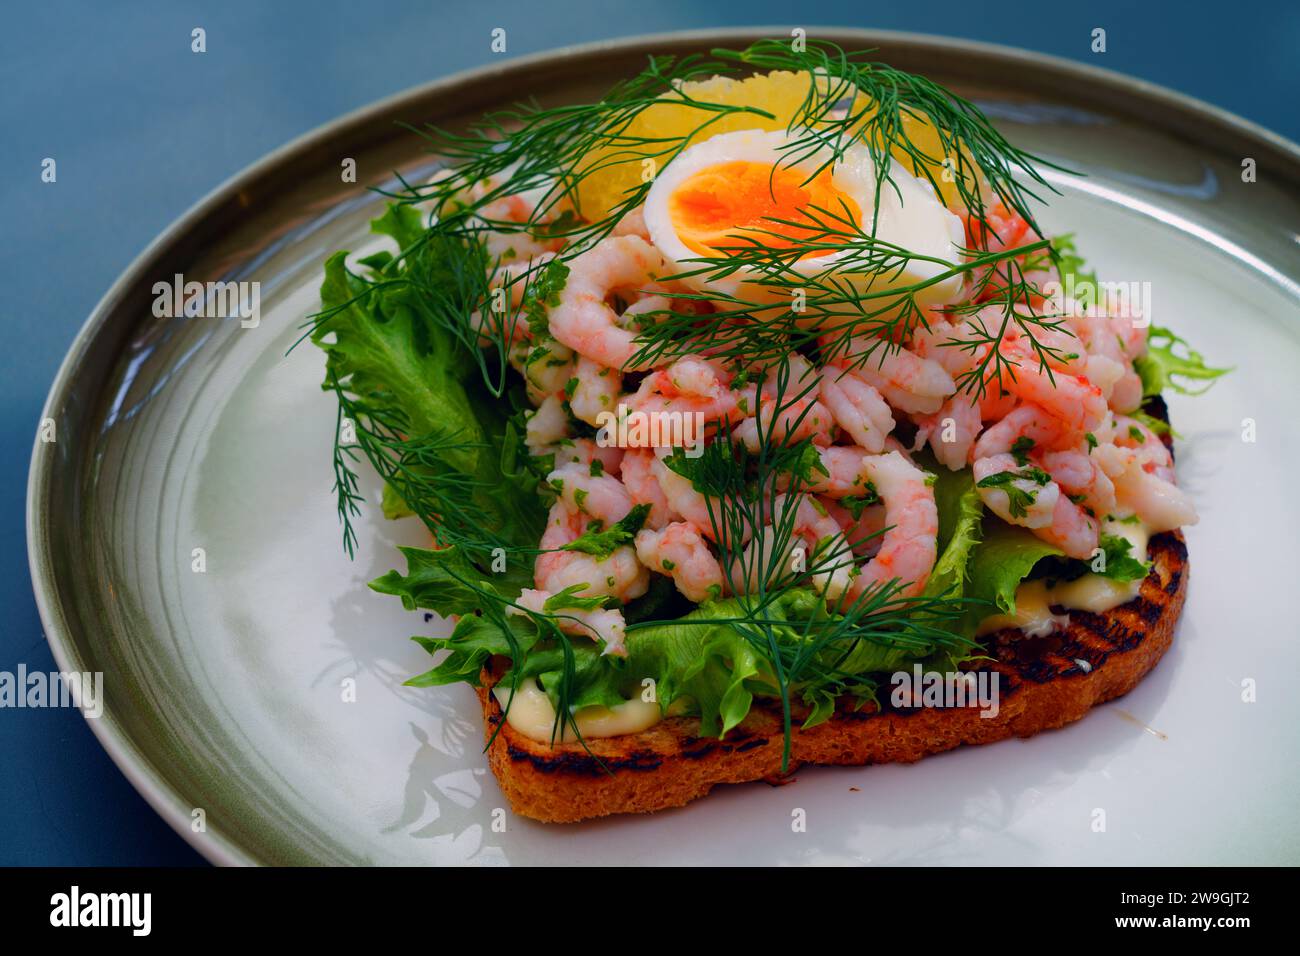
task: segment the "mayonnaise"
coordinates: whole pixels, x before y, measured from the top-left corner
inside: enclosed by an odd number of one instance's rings
[[[507,680],[493,688],[493,693],[503,710],[509,705],[506,722],[514,729],[530,739],[546,743],[551,743],[556,719],[556,712],[547,695],[531,677],[520,682],[511,701],[512,688]],[[583,708],[574,715],[577,726],[583,738],[597,738],[639,733],[658,723],[662,716],[658,703],[643,700],[638,697],[611,708],[596,706]],[[565,727],[563,742],[575,742],[578,738],[570,724]]]
[[[1051,606],[1100,614],[1133,600],[1140,592],[1142,579],[1121,583],[1096,573],[1088,573],[1075,580],[1060,582],[1049,589],[1045,580],[1037,579],[1024,582],[1016,589],[1015,613],[993,615],[983,620],[977,630],[977,637],[1006,628],[1017,628],[1029,636],[1042,637],[1068,625],[1068,616],[1052,613]],[[1103,523],[1103,533],[1126,538],[1131,544],[1131,555],[1145,562],[1148,553],[1149,529],[1140,523],[1108,520]]]

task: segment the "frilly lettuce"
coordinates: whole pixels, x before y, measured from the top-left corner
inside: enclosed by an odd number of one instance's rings
[[[455,547],[438,550],[403,548],[408,573],[391,571],[371,584],[374,591],[399,596],[408,609],[424,609],[459,618],[449,637],[414,639],[432,654],[447,652],[438,665],[407,683],[418,687],[463,682],[478,686],[482,668],[494,655],[511,659],[509,679],[537,677],[559,712],[563,706],[571,714],[588,705],[613,706],[642,693],[652,680],[656,700],[663,710],[679,700],[701,719],[701,736],[722,736],[746,717],[756,696],[776,699],[778,684],[767,652],[774,643],[784,655],[809,646],[821,628],[833,626],[835,618],[820,595],[803,587],[781,592],[757,614],[736,598],[705,602],[674,621],[637,622],[628,627],[626,659],[602,656],[596,644],[582,639],[567,641],[539,626],[534,617],[505,610],[518,591],[495,575],[482,575]],[[861,704],[875,698],[875,676],[930,658],[934,647],[894,647],[888,642],[865,641],[818,648],[809,667],[789,685],[790,700],[805,706],[804,727],[829,718],[839,697],[846,694]],[[957,598],[963,593],[966,564],[978,539],[981,506],[968,472],[938,472],[935,487],[940,516],[940,555],[931,592]]]
[[[1014,614],[1016,589],[1043,558],[1064,556],[1061,550],[1037,537],[1026,529],[1010,525],[991,515],[984,522],[982,541],[972,552],[968,568],[967,596],[977,602],[968,611],[966,624],[972,631],[982,618],[993,613]]]
[[[1160,394],[1167,388],[1186,395],[1200,394],[1217,378],[1227,373],[1231,369],[1206,366],[1202,354],[1191,348],[1185,340],[1168,329],[1154,325],[1149,328],[1147,354],[1134,362],[1143,384],[1143,395],[1148,397]],[[1199,389],[1191,388],[1186,382],[1203,381],[1210,383]],[[1181,346],[1182,355],[1175,352],[1175,346]]]
[[[428,500],[411,500],[421,491],[436,500],[455,493],[467,514],[509,546],[534,547],[544,525],[544,509],[537,492],[537,477],[525,468],[526,450],[510,415],[510,400],[489,394],[448,313],[454,309],[460,292],[454,257],[421,245],[425,232],[420,213],[410,206],[394,205],[372,223],[372,232],[392,237],[403,251],[401,258],[384,251],[361,260],[362,274],[349,270],[344,252],[335,253],[325,263],[321,294],[322,308],[310,337],[327,355],[324,388],[338,392],[345,416],[356,419],[357,444],[336,448],[336,471],[357,459],[356,450],[397,462],[384,493],[383,511],[392,516],[430,510]]]
[[[702,734],[719,736],[741,721],[750,709],[754,692],[749,682],[770,683],[770,670],[741,632],[728,623],[741,612],[736,601],[706,602],[677,621],[652,624],[630,632],[626,660],[602,656],[596,644],[576,639],[566,647],[543,631],[532,616],[500,613],[490,596],[501,594],[491,579],[478,574],[454,548],[437,551],[403,548],[408,564],[408,574],[391,571],[371,584],[377,592],[398,595],[408,609],[424,608],[445,616],[461,615],[449,637],[415,638],[429,653],[450,652],[435,668],[407,682],[414,687],[464,682],[478,687],[481,669],[493,655],[511,658],[513,676],[538,678],[559,709],[559,688],[567,686],[569,713],[592,705],[613,706],[642,692],[647,678],[654,681],[656,699],[663,710],[680,698],[689,698],[702,721]],[[809,592],[795,590],[783,595],[766,616],[775,623],[805,619],[825,605]],[[570,680],[563,681],[566,667],[572,666]]]
[[[981,534],[981,519],[984,509],[970,470],[951,471],[945,467],[933,467],[932,472],[936,475],[934,489],[939,521],[937,543],[938,557],[925,593],[936,596],[945,594],[954,599],[960,599],[964,596],[968,565],[972,552],[979,543]]]

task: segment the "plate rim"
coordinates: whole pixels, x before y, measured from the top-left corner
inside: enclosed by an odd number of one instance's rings
[[[206,218],[237,197],[246,186],[350,129],[357,129],[385,113],[463,88],[514,74],[524,76],[559,60],[579,61],[652,49],[706,44],[733,46],[788,33],[788,27],[772,26],[657,32],[558,47],[466,70],[404,89],[354,109],[305,132],[234,173],[189,207],[137,254],[91,310],[62,359],[41,410],[41,421],[65,405],[95,342],[113,319],[115,305],[151,271],[149,267]],[[998,61],[1035,70],[1085,87],[1089,99],[1109,99],[1113,112],[1119,95],[1162,108],[1160,114],[1145,120],[1165,130],[1180,130],[1195,122],[1231,133],[1238,141],[1256,144],[1280,159],[1286,175],[1300,185],[1300,144],[1231,112],[1164,86],[1097,66],[1006,45],[916,32],[827,26],[807,28],[809,36],[831,38],[845,47],[903,46],[940,53],[959,53],[987,63]],[[83,717],[114,764],[159,816],[208,861],[220,865],[258,865],[265,861],[212,825],[200,834],[193,831],[188,803],[107,712],[98,718]],[[54,454],[44,454],[40,432],[34,437],[26,491],[25,522],[30,577],[44,635],[60,671],[82,670],[77,643],[62,605],[51,554],[53,511],[48,507],[51,477],[57,465]]]

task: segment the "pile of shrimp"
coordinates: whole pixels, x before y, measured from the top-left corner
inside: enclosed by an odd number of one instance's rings
[[[974,312],[929,314],[906,341],[875,349],[871,341],[855,342],[849,354],[871,354],[867,362],[843,360],[816,367],[796,352],[788,360],[791,402],[771,374],[740,371],[703,350],[654,365],[636,364],[638,324],[657,313],[701,308],[700,302],[671,297],[673,266],[655,249],[638,210],[627,214],[610,235],[568,261],[568,281],[547,314],[547,334],[534,336],[522,318],[511,327],[510,362],[523,375],[533,410],[526,424],[526,445],[533,456],[555,456],[547,484],[556,492],[535,564],[535,589],[524,590],[518,605],[540,613],[549,598],[566,590],[623,604],[647,593],[651,575],[665,575],[693,603],[753,590],[754,578],[725,566],[718,540],[718,505],[665,463],[673,448],[614,446],[574,434],[577,422],[598,427],[611,410],[695,413],[751,450],[760,440],[812,443],[823,467],[778,506],[794,511],[794,536],[811,549],[827,547],[850,558],[809,577],[829,601],[855,600],[869,589],[891,584],[904,598],[922,593],[937,558],[938,517],[931,477],[912,460],[927,445],[943,468],[971,469],[986,508],[1011,524],[1025,527],[1072,558],[1089,559],[1097,552],[1103,519],[1136,516],[1153,533],[1195,522],[1195,510],[1175,482],[1171,456],[1159,437],[1133,416],[1144,396],[1134,363],[1147,349],[1145,321],[1066,311],[1061,327],[1034,330],[1043,354],[1013,327],[999,340],[1003,372],[983,390],[958,387],[990,354],[985,330],[1003,325],[1003,304],[990,304]],[[606,654],[626,654],[623,611],[613,606],[595,610],[567,609],[555,617],[562,630],[603,642]],[[634,540],[602,558],[562,547],[590,530],[612,526],[640,504],[649,511]],[[500,244],[518,258],[500,271],[518,277],[562,252],[563,242],[535,242],[513,234]],[[997,242],[1012,248],[1029,229],[1023,218],[999,208],[991,219]],[[771,527],[751,527],[741,532],[746,555],[772,547]],[[501,202],[497,214],[524,223],[534,214],[526,202]],[[905,447],[894,433],[902,422],[913,437]],[[845,508],[848,497],[874,502],[867,507]],[[524,284],[514,284],[517,308]]]

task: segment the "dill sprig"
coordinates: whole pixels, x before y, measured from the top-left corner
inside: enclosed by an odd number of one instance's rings
[[[663,293],[669,298],[711,304],[704,314],[660,312],[642,327],[634,362],[652,365],[707,347],[712,355],[738,362],[763,363],[799,349],[819,347],[822,359],[856,367],[875,359],[881,362],[919,327],[929,328],[930,320],[918,297],[934,286],[957,277],[969,282],[965,301],[943,308],[951,314],[1000,306],[1004,319],[993,334],[982,320],[972,324],[979,331],[963,346],[980,355],[979,363],[960,377],[961,388],[982,395],[989,381],[998,381],[1011,364],[997,347],[1012,325],[1020,330],[1046,370],[1060,353],[1040,341],[1035,331],[1063,329],[1059,316],[1040,313],[1030,305],[1040,291],[1021,261],[1033,261],[1051,249],[1050,239],[1041,239],[1013,248],[996,250],[962,249],[958,262],[916,253],[865,231],[844,209],[838,213],[811,206],[800,220],[772,220],[772,226],[742,229],[733,244],[716,248],[716,255],[695,257],[669,279],[694,281],[703,291]],[[746,272],[767,289],[765,296],[720,292],[708,285]],[[925,264],[933,274],[910,283],[896,284],[897,277],[913,264]],[[809,255],[834,257],[823,269],[810,273],[797,267]],[[768,242],[772,238],[790,236],[795,230],[799,240],[789,247]],[[790,308],[772,303],[790,301]]]
[[[644,202],[653,181],[636,176],[609,210],[583,209],[581,186],[592,176],[649,163],[660,170],[724,118],[744,113],[770,122],[772,114],[757,106],[711,103],[689,95],[684,85],[695,79],[760,70],[804,71],[811,77],[805,101],[787,124],[786,162],[792,166],[817,156],[823,170],[859,144],[874,158],[877,214],[897,159],[942,193],[934,172],[948,159],[955,165],[953,185],[972,223],[972,249],[953,249],[953,261],[923,256],[878,237],[875,214],[865,229],[843,210],[806,210],[801,219],[743,232],[732,245],[685,265],[695,288],[740,275],[757,277],[775,296],[675,291],[673,297],[707,302],[702,314],[662,313],[645,317],[639,358],[656,364],[707,345],[711,355],[738,366],[767,366],[775,402],[760,408],[757,448],[745,448],[722,431],[686,471],[709,502],[712,529],[726,580],[739,583],[735,618],[701,620],[701,626],[731,625],[767,662],[783,714],[787,765],[796,709],[823,716],[844,696],[865,703],[875,693],[869,670],[856,665],[864,648],[877,655],[961,654],[971,646],[944,625],[962,612],[944,597],[902,597],[904,582],[892,580],[793,624],[780,609],[788,595],[852,566],[854,541],[818,541],[799,570],[787,563],[817,454],[808,443],[786,441],[787,420],[806,416],[810,383],[794,381],[790,354],[799,351],[840,362],[864,362],[895,347],[926,322],[925,291],[954,277],[966,283],[966,301],[950,308],[959,311],[1001,305],[1002,322],[978,327],[968,347],[982,356],[964,385],[979,392],[1007,367],[999,346],[1009,329],[1019,328],[1044,366],[1054,355],[1033,337],[1053,321],[1036,313],[1025,260],[1050,251],[1046,239],[1009,249],[990,249],[989,205],[981,187],[1038,231],[1031,208],[1045,162],[1009,144],[971,103],[930,81],[821,42],[797,52],[777,41],[761,41],[742,51],[713,50],[709,55],[651,58],[646,68],[595,103],[544,108],[533,102],[494,112],[461,133],[432,127],[418,131],[449,165],[431,184],[406,184],[388,194],[409,209],[429,210],[426,224],[399,242],[401,253],[377,265],[357,295],[399,298],[473,362],[489,394],[503,400],[510,382],[510,351],[523,320],[541,337],[531,311],[548,280],[547,263],[513,263],[486,253],[490,234],[564,240],[558,261],[570,261],[609,234],[623,217]],[[356,447],[336,441],[335,482],[349,552],[356,541],[349,524],[359,501],[354,465],[363,455],[430,527],[439,542],[474,549],[492,544],[471,479],[439,467],[461,436],[416,428],[384,399],[332,379],[343,418],[358,422]],[[564,734],[577,679],[572,642],[559,628],[562,612],[526,612],[539,628],[541,651],[559,656],[557,733]],[[666,103],[689,110],[696,119],[679,135],[649,136],[635,131],[644,110]],[[516,666],[524,661],[506,616],[514,601],[482,588],[485,609],[508,633]],[[537,197],[525,222],[495,211],[499,201],[525,192]],[[909,137],[907,120],[921,120],[938,135],[941,155],[933,155]],[[834,257],[830,267],[808,276],[796,267],[802,259],[820,254]],[[899,284],[912,265],[928,266],[929,278]],[[800,291],[801,310],[772,303]],[[664,621],[629,624],[628,634]]]
[[[582,208],[578,188],[587,178],[614,167],[652,163],[660,169],[725,115],[750,114],[770,120],[772,115],[759,107],[712,103],[688,95],[682,85],[693,80],[735,71],[725,62],[700,55],[681,57],[651,57],[644,71],[618,84],[596,103],[543,108],[534,101],[491,112],[462,133],[435,126],[414,129],[447,164],[445,172],[426,185],[410,185],[386,195],[405,203],[431,203],[439,212],[460,207],[478,218],[485,230],[566,239],[565,257],[577,255],[608,234],[625,214],[642,203],[653,182],[638,180],[612,209],[597,217]],[[700,113],[699,123],[682,136],[649,137],[632,132],[633,123],[648,108],[669,104]],[[488,215],[485,210],[499,200],[527,192],[541,192],[528,219],[523,222]]]
[[[581,731],[573,704],[577,675],[576,656],[572,638],[561,629],[560,621],[577,619],[560,611],[534,610],[497,590],[459,573],[453,567],[445,567],[443,573],[477,598],[477,613],[492,623],[505,638],[513,666],[499,681],[510,689],[502,709],[503,720],[496,726],[484,745],[484,752],[489,750],[504,726],[521,685],[526,661],[537,672],[549,672],[557,662],[561,676],[553,688],[556,696],[555,715],[550,738],[552,744],[561,740],[570,729],[578,742],[604,772],[612,773],[601,758],[591,750]],[[510,622],[512,616],[529,620],[537,628],[537,636],[529,648],[524,647]]]
[[[335,377],[329,383],[338,400],[338,416],[333,457],[339,513],[347,553],[354,558],[357,538],[352,519],[360,515],[359,477],[355,468],[363,456],[384,482],[398,494],[414,515],[420,518],[440,545],[460,545],[468,552],[481,555],[496,547],[518,550],[515,546],[498,538],[485,525],[487,517],[474,498],[479,486],[473,479],[445,467],[446,456],[485,447],[456,434],[431,433],[407,438],[409,423],[399,408],[379,402],[371,402],[351,396]],[[345,441],[343,425],[351,421],[355,440]]]
[[[727,623],[742,634],[771,667],[784,728],[783,771],[789,764],[796,697],[816,715],[827,716],[841,698],[874,699],[874,684],[861,672],[846,668],[846,662],[863,647],[920,657],[941,651],[956,655],[968,653],[974,644],[952,627],[964,609],[946,595],[905,597],[900,593],[909,582],[894,579],[865,589],[852,601],[845,595],[829,603],[826,613],[794,625],[779,611],[783,597],[796,589],[827,581],[837,572],[856,568],[853,548],[891,530],[891,526],[861,539],[818,540],[798,565],[790,559],[801,538],[797,513],[820,461],[810,440],[788,441],[807,417],[817,384],[815,376],[796,378],[796,366],[786,354],[768,369],[767,415],[760,415],[756,450],[735,443],[730,432],[720,431],[697,459],[669,458],[669,465],[691,479],[696,491],[704,495],[724,577],[741,611],[736,617],[707,620],[701,625]],[[659,622],[642,622],[628,627],[628,634]]]
[[[812,75],[806,99],[789,125],[808,131],[788,149],[794,161],[828,149],[829,155],[817,172],[840,160],[850,146],[860,143],[870,151],[876,170],[877,206],[894,160],[893,150],[901,150],[911,162],[913,174],[925,177],[938,193],[943,191],[933,172],[950,159],[954,187],[976,222],[991,229],[985,216],[986,204],[979,188],[981,175],[1005,207],[1018,213],[1038,232],[1030,202],[1042,198],[1019,180],[1023,178],[1056,193],[1037,167],[1069,171],[1020,149],[1005,139],[974,104],[926,77],[870,60],[873,50],[849,52],[830,42],[810,40],[805,50],[795,51],[788,42],[770,39],[757,41],[742,52],[714,49],[713,56],[754,69],[804,71]],[[931,155],[909,137],[903,118],[923,119],[937,133],[944,155]]]
[[[446,426],[435,404],[422,395],[431,366],[428,357],[449,349],[447,368],[460,359],[477,362],[485,389],[493,401],[505,401],[508,368],[493,366],[493,350],[481,350],[471,316],[488,288],[490,266],[481,241],[422,227],[408,217],[407,222],[376,221],[393,230],[401,246],[399,254],[381,253],[362,260],[368,272],[360,275],[337,261],[327,266],[333,304],[308,318],[304,331],[328,353],[325,387],[338,400],[333,457],[334,486],[345,551],[354,558],[357,539],[354,523],[363,500],[356,466],[365,459],[411,513],[420,518],[440,545],[458,545],[479,562],[497,548],[514,555],[536,552],[521,546],[522,527],[512,527],[509,535],[501,528],[503,511],[492,507],[493,493],[481,478],[486,454],[497,451],[486,435],[471,433],[466,426]],[[510,516],[529,526],[529,515]]]
[[[1002,304],[1037,352],[1034,328],[1048,320],[1023,307],[1033,291],[1013,260],[1052,252],[1045,238],[1011,249],[991,249],[983,182],[997,200],[1038,229],[1031,208],[1038,186],[1052,189],[1037,167],[1053,165],[1011,145],[973,104],[932,81],[871,60],[871,51],[847,52],[832,43],[814,42],[798,52],[782,41],[767,40],[740,51],[714,49],[707,56],[653,57],[640,74],[617,85],[596,103],[549,107],[528,103],[492,112],[462,133],[431,126],[418,131],[449,165],[433,182],[389,194],[401,202],[427,204],[435,210],[431,230],[444,240],[471,243],[487,232],[564,239],[563,260],[582,254],[646,199],[653,180],[639,175],[612,209],[585,217],[579,193],[584,180],[612,168],[663,167],[724,117],[747,113],[770,121],[773,115],[759,107],[709,102],[686,92],[685,83],[701,78],[760,70],[807,72],[810,81],[804,101],[789,119],[784,163],[795,165],[817,156],[820,164],[807,178],[840,160],[851,146],[865,146],[874,161],[876,212],[899,152],[913,173],[941,190],[935,171],[950,163],[953,185],[967,212],[974,248],[953,251],[955,262],[919,255],[876,236],[876,214],[864,229],[845,211],[805,210],[800,221],[772,220],[771,228],[746,230],[735,244],[693,261],[676,278],[695,278],[694,286],[746,273],[777,293],[805,297],[798,312],[775,313],[769,296],[756,299],[710,291],[669,293],[711,305],[707,317],[669,313],[646,317],[638,360],[659,361],[719,343],[731,356],[768,357],[830,336],[826,351],[860,364],[877,352],[871,339],[886,339],[886,353],[928,320],[918,297],[950,278],[971,278],[971,300],[997,275],[1008,280],[979,305]],[[698,114],[698,121],[676,135],[648,136],[634,132],[636,120],[648,109],[669,104]],[[962,386],[982,394],[989,376],[998,381],[1008,366],[994,346]],[[500,321],[490,334],[497,356],[491,388],[500,389],[514,324]],[[525,193],[535,196],[531,213],[522,223],[488,213],[495,202]],[[931,155],[908,134],[908,119],[923,121],[938,137],[942,155]],[[797,269],[800,259],[833,254],[833,264],[811,277]],[[898,278],[913,264],[929,266],[933,276],[900,287]],[[529,282],[538,265],[532,264],[504,282]],[[867,341],[868,354],[849,346]],[[501,275],[499,262],[488,272]]]

